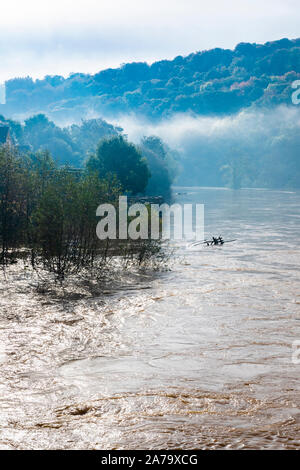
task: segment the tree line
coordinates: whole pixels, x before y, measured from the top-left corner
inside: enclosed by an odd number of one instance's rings
[[[107,240],[99,240],[96,236],[96,208],[103,203],[110,203],[117,206],[119,196],[124,193],[135,194],[145,189],[149,176],[147,164],[139,151],[122,136],[115,136],[101,141],[96,152],[81,170],[75,170],[67,166],[58,166],[48,151],[41,151],[24,155],[15,147],[4,145],[0,149],[0,264],[7,265],[23,258],[30,262],[33,269],[42,268],[55,275],[55,279],[63,280],[67,274],[77,274],[84,270],[106,266],[109,259],[116,255],[128,260],[142,264],[151,258],[160,258],[160,243],[144,240],[133,243],[129,241],[111,243]],[[120,158],[130,166],[126,167],[118,164],[116,157],[116,149]],[[113,160],[116,166],[111,165]]]
[[[97,152],[99,141],[108,138],[115,137],[109,145],[108,151],[111,158],[111,165],[117,162],[119,166],[110,169],[117,172],[127,172],[128,178],[133,174],[130,168],[130,156],[137,152],[144,160],[148,169],[148,173],[145,168],[140,185],[137,191],[152,196],[161,196],[167,199],[171,197],[171,185],[176,177],[178,165],[178,154],[167,146],[160,138],[153,136],[143,138],[139,145],[123,145],[126,139],[121,128],[108,123],[102,119],[83,120],[80,124],[76,124],[63,128],[59,127],[44,114],[39,114],[26,119],[23,124],[0,115],[0,122],[9,126],[12,138],[22,153],[32,153],[43,150],[49,151],[58,165],[68,165],[78,168],[83,168],[89,158]],[[113,155],[122,152],[122,158],[118,158]],[[126,189],[133,190],[133,185],[139,183],[132,181],[132,187]],[[105,143],[102,152],[107,147]],[[142,173],[143,166],[139,169]]]
[[[260,107],[268,107],[284,103],[290,105],[290,87],[292,82],[300,78],[300,39],[284,39],[263,44],[249,43],[239,43],[234,50],[217,48],[193,53],[185,57],[178,56],[172,60],[162,60],[149,65],[144,62],[124,64],[121,68],[103,70],[93,75],[81,73],[73,73],[66,79],[60,76],[47,76],[41,80],[34,80],[30,77],[13,79],[6,82],[7,103],[2,112],[17,113],[21,110],[32,113],[42,109],[46,112],[50,112],[57,118],[68,118],[83,115],[92,109],[97,113],[113,114],[133,112],[152,118],[159,118],[176,113],[192,112],[198,115],[235,113],[254,104]]]

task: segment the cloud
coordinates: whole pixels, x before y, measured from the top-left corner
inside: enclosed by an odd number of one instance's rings
[[[121,116],[118,121],[131,141],[138,143],[143,136],[155,135],[160,137],[168,144],[170,148],[179,151],[179,170],[178,183],[184,185],[218,186],[228,182],[225,167],[233,158],[240,162],[248,168],[243,177],[243,184],[258,187],[298,187],[299,183],[300,106],[289,107],[285,106],[280,106],[271,110],[252,109],[221,118],[206,117],[186,115],[178,115],[154,124],[146,121],[141,122],[134,116]]]
[[[234,142],[250,143],[256,145],[267,136],[279,137],[285,135],[291,130],[300,129],[300,106],[288,107],[283,105],[271,110],[259,110],[255,109],[245,110],[239,113],[223,117],[210,117],[196,116],[185,114],[178,114],[168,119],[165,119],[154,123],[133,114],[120,116],[111,122],[122,127],[130,140],[137,142],[144,136],[155,135],[159,136],[172,147],[185,152],[189,146],[203,142],[216,142],[219,140]]]
[[[1,5],[0,29],[0,82],[10,77],[29,75],[39,77],[48,74],[58,74],[67,75],[71,72],[78,72],[94,73],[99,70],[111,66],[116,67],[121,63],[139,60],[152,61],[163,58],[171,58],[179,54],[187,54],[193,51],[216,47],[233,47],[240,41],[261,42],[286,37],[297,37],[300,18],[300,11],[298,7],[298,0],[265,0],[263,3],[257,0],[213,0],[209,2],[196,0],[151,0],[111,0],[107,2],[96,0],[47,0],[42,2],[35,0],[11,0]]]

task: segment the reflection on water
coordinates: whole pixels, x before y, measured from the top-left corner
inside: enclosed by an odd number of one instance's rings
[[[222,234],[226,238],[238,238],[237,242],[219,247],[197,247],[188,249],[187,243],[178,243],[171,271],[153,277],[149,275],[124,276],[122,290],[113,290],[113,295],[82,296],[70,301],[34,294],[29,278],[23,271],[9,276],[6,282],[2,281],[0,305],[1,423],[3,431],[0,440],[2,448],[186,448],[299,448],[300,415],[299,410],[299,366],[292,363],[292,342],[300,339],[299,318],[299,263],[300,193],[280,191],[180,188],[178,201],[184,203],[205,203],[205,227],[207,236]]]

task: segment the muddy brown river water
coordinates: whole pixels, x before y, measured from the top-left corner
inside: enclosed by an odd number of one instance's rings
[[[300,389],[299,382],[300,360],[293,360],[293,341],[300,341],[299,239],[300,235],[300,193],[291,191],[243,190],[238,191],[198,188],[177,188],[177,201],[205,203],[205,230],[207,236],[221,234],[227,238],[237,238],[237,242],[220,247],[187,249],[187,243],[176,244],[170,271],[159,273],[125,273],[116,280],[90,295],[84,288],[77,287],[66,295],[36,289],[38,281],[30,271],[16,266],[10,269],[0,281],[0,448],[5,449],[221,449],[295,449],[300,447]]]

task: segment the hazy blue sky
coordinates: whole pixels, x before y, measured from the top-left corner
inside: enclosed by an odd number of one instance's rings
[[[264,42],[284,37],[295,38],[300,36],[300,15],[299,0],[135,0],[9,0],[1,2],[0,33],[0,82],[11,77],[28,75],[39,77],[49,74],[58,74],[67,75],[72,72],[86,72],[93,73],[108,66],[115,67],[125,62],[140,60],[151,62],[158,59],[171,58],[177,55],[214,47],[224,47],[231,48],[241,41]]]

